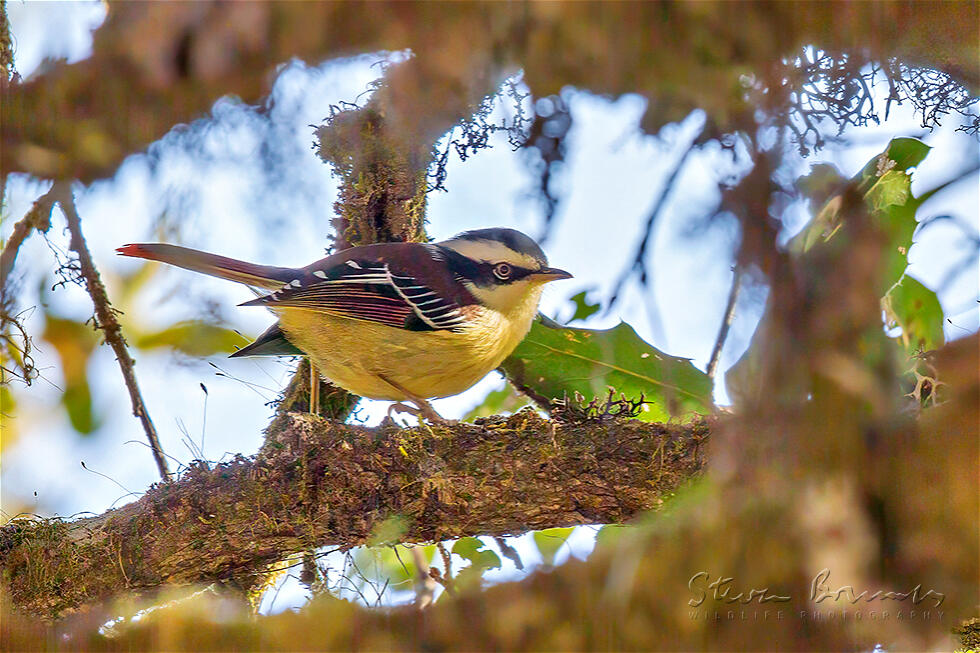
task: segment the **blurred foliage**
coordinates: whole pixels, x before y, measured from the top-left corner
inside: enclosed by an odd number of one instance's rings
[[[98,343],[98,335],[89,325],[48,314],[45,319],[46,324],[42,338],[53,346],[58,356],[65,384],[61,399],[73,427],[79,433],[88,434],[98,428],[98,423],[93,414],[92,397],[87,375],[89,360]]]
[[[16,426],[16,422],[13,418],[16,407],[15,399],[13,394],[10,390],[9,384],[0,384],[0,419],[4,423],[3,428],[0,428],[0,454],[7,447],[18,440],[19,430]]]
[[[96,634],[98,619],[58,633],[10,612],[2,595],[4,648],[210,649],[303,647],[448,649],[479,645],[499,649],[709,648],[756,649],[773,642],[795,649],[867,649],[878,641],[897,648],[937,648],[946,643],[934,624],[805,622],[704,622],[692,619],[678,593],[693,570],[709,567],[746,583],[805,585],[813,571],[832,559],[835,575],[857,587],[907,589],[916,583],[946,592],[955,618],[975,612],[977,361],[975,337],[927,355],[922,350],[943,345],[942,314],[936,294],[905,274],[919,206],[933,192],[912,196],[910,171],[929,149],[915,139],[897,139],[850,181],[825,165],[797,183],[817,216],[784,256],[775,246],[771,204],[779,153],[758,147],[758,126],[776,126],[806,154],[825,143],[826,133],[881,120],[871,88],[882,77],[889,90],[884,116],[893,102],[911,102],[928,128],[954,112],[967,120],[962,131],[976,131],[978,3],[529,3],[525,4],[357,3],[116,3],[96,37],[93,58],[73,66],[57,65],[24,85],[3,84],[1,170],[90,180],[113,173],[122,159],[208,109],[217,96],[231,92],[253,102],[266,90],[268,70],[293,56],[316,60],[352,52],[410,49],[414,58],[388,71],[367,107],[346,107],[320,128],[321,154],[343,177],[337,242],[421,238],[431,146],[519,67],[532,97],[544,100],[527,132],[545,165],[538,175],[549,217],[556,213],[549,176],[563,160],[570,119],[555,101],[566,85],[612,95],[637,91],[650,101],[642,127],[651,132],[699,107],[708,118],[701,140],[720,138],[725,148],[747,147],[757,167],[727,197],[736,197],[745,259],[759,264],[772,289],[767,317],[742,361],[729,375],[734,388],[755,385],[757,393],[742,393],[713,443],[711,480],[675,502],[670,514],[645,518],[635,530],[603,528],[594,560],[436,605],[422,619],[409,611],[370,612],[325,595],[298,613],[253,620],[236,605],[204,596],[161,610],[108,638]],[[711,382],[688,362],[650,348],[625,323],[605,331],[536,326],[504,367],[510,379],[545,407],[554,399],[602,397],[611,388],[649,406],[640,419],[663,420],[711,411]],[[204,353],[226,347],[232,335],[187,322],[141,333],[138,323],[126,327],[134,342]],[[66,377],[83,378],[91,346],[64,342],[85,325],[48,319]],[[405,525],[384,522],[367,554],[407,580],[415,573],[395,542]],[[500,566],[500,558],[477,538],[458,539],[452,552],[471,563],[454,581],[476,587],[484,570]],[[898,410],[897,371],[913,361],[919,421]],[[95,423],[90,400],[78,389],[66,408],[83,429]],[[373,511],[362,459],[344,478]],[[560,535],[534,535],[543,559],[553,558]],[[887,326],[900,326],[903,349],[882,336],[881,307]],[[442,446],[437,438],[400,443],[401,448]],[[491,450],[490,463],[505,465],[513,451]],[[45,577],[40,581],[72,592],[70,579]],[[488,405],[506,406],[514,397],[501,391]],[[790,612],[814,610],[814,604],[795,599]],[[575,316],[592,310],[583,294]],[[471,500],[486,488],[467,488]],[[279,538],[298,535],[280,526]],[[479,142],[479,126],[465,142]]]
[[[913,244],[914,234],[919,224],[916,212],[923,202],[946,184],[916,197],[911,192],[911,170],[925,159],[930,148],[919,140],[911,138],[897,138],[892,141],[885,152],[871,160],[850,182],[861,191],[888,238],[884,280],[886,290],[881,301],[887,328],[902,328],[900,339],[909,354],[936,349],[945,343],[943,328],[944,315],[936,293],[907,275],[908,253]],[[818,242],[825,242],[847,230],[839,214],[841,202],[838,194],[825,203],[815,219],[794,241],[796,252],[806,252]],[[797,187],[815,199],[828,194],[828,189],[841,189],[846,182],[829,165],[816,168],[797,182]]]
[[[515,413],[529,404],[529,400],[518,392],[511,383],[506,383],[503,387],[491,391],[472,409],[463,417],[463,421],[471,421],[476,418],[502,414]]]
[[[691,419],[695,414],[708,414],[713,410],[712,383],[706,374],[693,366],[689,359],[674,357],[658,350],[642,340],[630,326],[624,323],[607,330],[592,330],[572,328],[551,328],[536,320],[528,335],[501,366],[509,381],[543,407],[549,408],[552,400],[579,395],[586,398],[603,397],[611,389],[627,398],[644,403],[639,420],[661,422],[673,418]]]
[[[246,338],[235,331],[204,319],[181,320],[161,327],[149,326],[141,317],[136,305],[142,294],[163,267],[153,263],[141,265],[131,275],[112,277],[113,305],[131,347],[144,352],[159,350],[174,351],[186,356],[201,357],[232,353],[246,342]],[[88,375],[89,364],[100,343],[100,335],[93,327],[92,319],[78,320],[59,315],[55,310],[59,303],[54,294],[60,284],[77,282],[71,271],[72,261],[61,263],[62,280],[53,285],[49,282],[43,283],[40,291],[44,312],[45,329],[39,336],[54,349],[64,383],[60,400],[73,427],[79,434],[90,434],[100,427],[101,421],[95,412]],[[4,357],[19,355],[20,349],[5,346],[2,350]]]
[[[175,350],[192,357],[205,357],[221,353],[232,353],[241,347],[244,338],[231,329],[224,328],[199,320],[181,321],[157,331],[139,334],[132,338],[132,344],[138,349],[144,350],[163,349]]]
[[[410,524],[407,518],[399,515],[394,515],[380,523],[374,528],[368,542],[369,546],[390,545],[399,541],[404,536]]]
[[[557,528],[534,532],[533,536],[534,542],[545,565],[550,566],[554,564],[555,558],[558,552],[575,529],[570,527],[568,528]]]
[[[454,580],[454,586],[464,591],[479,588],[482,582],[483,573],[487,570],[501,568],[501,561],[498,555],[487,548],[485,543],[476,537],[467,537],[457,540],[453,545],[451,551],[471,564],[459,571]]]
[[[568,322],[578,321],[580,320],[584,321],[601,310],[601,304],[597,303],[593,303],[589,301],[588,296],[589,291],[585,290],[572,296],[570,300],[574,305],[575,309],[571,317]]]
[[[845,180],[833,167],[826,164],[814,166],[810,173],[797,180],[795,188],[810,199],[816,216],[790,243],[790,250],[796,257],[805,257],[834,240],[848,239],[858,225],[848,224],[844,206],[844,195],[850,188],[860,194],[885,240],[883,244],[883,267],[879,284],[885,328],[902,327],[900,338],[906,353],[893,352],[896,357],[907,358],[915,353],[937,348],[944,343],[943,323],[944,315],[935,292],[907,275],[908,256],[918,224],[917,209],[944,184],[917,197],[911,193],[912,169],[925,159],[931,147],[914,138],[897,138],[892,140],[884,152],[874,157],[851,180]],[[752,385],[759,364],[754,358],[765,335],[765,320],[753,339],[753,345],[728,372],[726,378],[730,386],[737,389]]]
[[[980,85],[975,29],[979,13],[975,3],[902,4],[858,3],[842,9],[833,3],[520,3],[515,5],[414,3],[191,3],[111,4],[106,23],[97,31],[92,58],[74,65],[54,65],[41,77],[7,90],[3,108],[0,169],[87,180],[111,174],[127,154],[141,150],[177,124],[188,122],[207,111],[219,95],[232,94],[254,103],[268,90],[269,71],[293,57],[315,62],[355,52],[411,50],[429,69],[452,83],[415,88],[427,98],[423,112],[396,110],[395,121],[431,121],[436,114],[453,115],[435,137],[457,122],[460,96],[470,95],[474,105],[501,76],[523,68],[525,81],[536,98],[556,95],[567,85],[607,94],[640,93],[652,100],[642,127],[650,132],[701,107],[710,119],[704,140],[753,127],[756,107],[765,105],[775,117],[795,107],[805,125],[817,122],[829,112],[822,104],[808,105],[808,97],[827,98],[831,107],[852,105],[833,94],[866,97],[863,68],[876,60],[889,83],[893,102],[916,100],[939,113],[922,113],[929,125],[962,103],[963,87],[974,93]],[[807,46],[819,46],[821,55],[803,65],[798,59]],[[71,114],[82,133],[60,120]],[[942,74],[937,78],[922,73],[927,65]],[[117,115],[138,115],[140,120],[118,120]],[[864,100],[857,102],[858,111],[869,111]]]
[[[387,600],[386,589],[403,590],[408,589],[419,574],[411,548],[401,545],[377,546],[358,547],[352,551],[352,565],[341,580],[353,585],[366,603],[372,602],[367,597],[373,594],[376,601]],[[433,561],[436,551],[436,545],[417,547],[422,553],[422,558],[427,564]]]

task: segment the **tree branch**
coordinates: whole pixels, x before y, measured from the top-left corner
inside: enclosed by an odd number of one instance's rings
[[[713,348],[707,369],[707,373],[710,378],[714,379],[720,360],[721,354],[734,318],[735,309],[742,282],[742,271],[741,266],[736,265],[730,290],[721,326]]]
[[[50,227],[50,217],[54,202],[54,186],[49,191],[36,200],[25,216],[15,224],[11,234],[3,248],[0,258],[0,298],[5,298],[9,277],[22,244],[33,229],[46,233]],[[4,197],[0,196],[0,202]]]
[[[648,215],[639,245],[629,267],[622,272],[616,282],[610,294],[610,299],[606,309],[606,314],[610,313],[613,307],[621,297],[621,292],[627,280],[635,273],[639,273],[641,284],[652,284],[651,273],[647,266],[646,261],[647,252],[653,240],[654,228],[659,217],[666,204],[680,173],[684,167],[691,152],[695,149],[698,139],[696,135],[686,147],[676,162],[670,174],[665,181],[659,197]]]
[[[295,552],[322,546],[352,547],[367,542],[377,525],[396,514],[407,519],[401,542],[425,542],[472,535],[502,535],[576,524],[622,522],[661,505],[665,497],[702,470],[709,427],[705,423],[683,426],[626,421],[595,421],[572,425],[546,421],[529,410],[506,418],[491,418],[478,425],[462,424],[447,429],[346,426],[298,413],[281,414],[269,428],[265,445],[257,456],[214,465],[199,463],[186,470],[179,481],[154,485],[140,500],[96,517],[76,520],[15,520],[0,530],[0,559],[13,603],[22,611],[52,619],[106,600],[123,592],[149,592],[164,584],[207,583],[222,579],[248,592],[264,579],[268,565]]]
[[[165,481],[169,478],[168,466],[154,425],[145,406],[134,372],[134,362],[128,351],[120,326],[92,258],[81,230],[80,219],[74,201],[70,183],[59,181],[51,188],[51,193],[60,205],[65,215],[70,233],[70,248],[78,255],[81,274],[85,281],[86,288],[94,304],[96,324],[104,333],[105,339],[116,355],[130,398],[134,415],[140,419],[160,474]]]

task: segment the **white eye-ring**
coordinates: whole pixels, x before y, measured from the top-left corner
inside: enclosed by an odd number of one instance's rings
[[[496,277],[501,280],[505,280],[509,279],[512,273],[512,269],[510,265],[506,263],[498,263],[493,267],[493,272]]]

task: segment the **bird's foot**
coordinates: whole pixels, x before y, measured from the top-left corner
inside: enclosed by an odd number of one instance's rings
[[[424,399],[415,395],[396,382],[379,374],[378,377],[402,393],[409,400],[416,406],[409,406],[400,402],[395,403],[389,409],[388,414],[390,418],[393,411],[407,413],[427,421],[432,424],[440,425],[444,426],[458,423],[458,420],[447,420],[439,415],[429,403]]]
[[[393,412],[402,413],[407,413],[424,420],[432,424],[446,426],[458,423],[458,420],[448,420],[439,415],[428,402],[418,399],[412,399],[416,406],[413,406],[399,402],[392,404],[388,410],[388,416],[391,417]]]

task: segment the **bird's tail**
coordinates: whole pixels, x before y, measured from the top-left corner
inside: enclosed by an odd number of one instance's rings
[[[117,248],[117,253],[127,256],[162,262],[197,272],[248,285],[253,287],[275,289],[297,277],[298,271],[288,268],[259,265],[169,244],[151,243],[153,244],[130,244]]]

